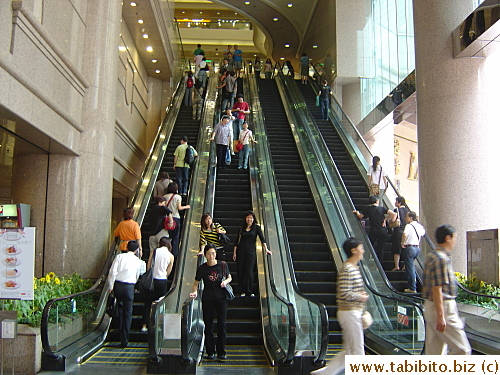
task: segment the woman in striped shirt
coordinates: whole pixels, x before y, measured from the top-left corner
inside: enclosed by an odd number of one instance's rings
[[[204,253],[205,246],[210,243],[214,244],[218,248],[222,248],[223,246],[219,240],[219,233],[226,233],[226,230],[218,223],[214,223],[212,217],[210,213],[203,214],[201,219],[200,242],[200,251],[197,255],[203,255]]]

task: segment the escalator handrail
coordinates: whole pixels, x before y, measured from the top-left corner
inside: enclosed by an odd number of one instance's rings
[[[328,317],[325,305],[310,299],[303,294],[298,287],[293,266],[291,251],[288,242],[284,216],[283,215],[279,191],[277,191],[277,183],[275,174],[272,174],[271,179],[275,181],[273,185],[276,189],[275,193],[277,209],[277,214],[280,218],[279,223],[281,226],[281,234],[284,238],[283,248],[286,253],[287,264],[289,272],[291,285],[292,285],[293,292],[302,298],[317,306],[320,313],[320,316],[322,328],[322,333],[321,348],[315,361],[317,362],[324,360],[327,351],[328,341]],[[272,167],[271,169],[274,170],[274,164],[271,156],[269,153],[265,159],[270,163]],[[265,115],[261,113],[263,119],[263,123],[262,125],[265,130],[266,127]],[[268,151],[271,147],[266,147]]]
[[[82,295],[89,294],[97,290],[98,286],[102,283],[106,283],[106,279],[113,260],[118,248],[119,240],[115,239],[108,252],[104,266],[97,280],[92,287],[85,291],[71,295],[55,298],[48,301],[44,307],[41,320],[41,339],[43,352],[50,358],[58,359],[62,356],[53,352],[50,346],[48,333],[49,319],[49,314],[54,304],[62,300],[69,299]],[[144,164],[144,168],[141,174],[140,179],[136,185],[133,196],[131,200],[133,206],[138,198],[140,193],[142,181],[146,178],[146,172],[151,170],[150,166],[153,161],[153,154],[159,147],[160,142],[166,142],[160,136],[163,130],[171,120],[172,109],[176,100],[181,94],[179,90],[181,87],[181,80],[178,80],[175,92],[172,96],[166,115],[162,124],[158,130],[151,149],[152,151],[148,156]],[[141,223],[144,216],[139,210],[134,210],[134,219]],[[151,185],[144,196],[149,198],[147,192],[151,193],[154,184]],[[108,302],[106,298],[101,298],[101,304]],[[102,306],[98,306],[97,310],[100,311]],[[107,293],[104,287],[102,292]]]

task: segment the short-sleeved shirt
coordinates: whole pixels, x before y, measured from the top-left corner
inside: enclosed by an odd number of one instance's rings
[[[215,139],[216,144],[227,145],[229,145],[229,141],[231,130],[231,128],[227,125],[228,124],[224,125],[222,123],[219,123],[215,126],[214,130],[215,136],[214,141]]]
[[[233,60],[236,62],[241,62],[242,60],[242,53],[243,53],[241,49],[238,49],[233,52]]]
[[[331,87],[327,85],[328,86],[321,86],[320,91],[321,91],[320,98],[324,100],[327,99],[329,99],[329,95],[331,91]]]
[[[387,230],[382,225],[385,219],[385,215],[387,211],[384,207],[371,205],[362,209],[361,213],[365,216],[369,218],[370,222],[370,232],[372,229],[376,231]]]
[[[299,61],[302,66],[308,66],[309,62],[309,58],[306,56],[302,56]]]
[[[406,234],[406,243],[403,245],[413,245],[418,246],[420,242],[420,240],[425,234],[425,230],[423,226],[419,223],[416,221],[412,221],[412,222],[406,225],[404,230],[404,234]]]
[[[246,130],[241,130],[239,135],[239,139],[243,144],[244,145],[248,145],[250,140],[252,136],[252,131],[248,129]]]
[[[141,233],[140,228],[137,222],[131,219],[129,220],[124,220],[120,222],[114,232],[114,237],[119,237],[122,241],[119,248],[121,250],[127,250],[128,241],[135,240],[141,240]]]
[[[227,277],[226,273],[227,271],[227,263],[224,267],[225,262],[218,261],[216,265],[210,266],[206,263],[199,266],[196,273],[195,280],[199,281],[203,280],[204,289],[203,290],[203,300],[216,300],[225,298],[225,294],[224,290],[220,285],[222,281],[223,276]]]
[[[374,184],[379,184],[380,189],[385,189],[386,187],[384,179],[384,177],[387,177],[387,172],[383,169],[381,165],[377,165],[377,167],[375,171],[373,171],[373,167],[371,166],[369,167],[367,175],[372,177],[371,183]]]
[[[172,193],[168,193],[163,197],[167,200],[166,201],[167,208],[171,211],[174,218],[180,218],[180,213],[179,215],[178,207],[181,202],[182,198],[179,194],[174,194],[174,196],[172,196],[173,194]]]
[[[170,251],[169,251],[167,247],[160,247],[155,250],[155,257],[153,273],[153,279],[163,280],[167,279],[167,270],[169,265],[172,260],[172,255]]]
[[[182,167],[189,168],[189,164],[185,163],[185,159],[186,149],[191,146],[189,146],[186,142],[185,144],[180,144],[176,149],[173,155],[178,157],[174,166],[175,167],[184,168]],[[198,154],[194,148],[192,148],[193,150],[194,155],[197,156]]]
[[[197,56],[198,55],[204,55],[204,50],[200,48],[197,48],[193,53],[193,55]]]
[[[443,300],[451,300],[456,298],[457,294],[457,289],[455,277],[451,262],[451,259],[444,249],[438,247],[436,250],[428,254],[425,261],[424,270],[424,283],[422,293],[422,297],[429,300],[432,300],[432,287],[437,286],[442,286]]]
[[[200,247],[206,245],[210,243],[215,245],[217,247],[221,247],[222,245],[219,240],[217,231],[218,229],[225,230],[219,223],[213,223],[213,229],[211,230],[205,230],[202,228],[200,232]]]
[[[244,111],[249,111],[250,109],[250,108],[247,102],[243,101],[244,102],[238,102],[234,103],[232,110],[240,110],[241,109]],[[246,115],[244,112],[240,112],[238,111],[237,114],[237,118],[241,120],[244,120]]]
[[[405,219],[407,213],[410,212],[408,208],[405,206],[399,206],[401,207],[396,207],[393,211],[397,213],[397,217],[400,221],[400,229],[404,229],[406,224],[404,220],[404,217]]]
[[[227,92],[229,92],[233,93],[237,92],[237,79],[233,76],[227,76],[224,81],[225,85],[226,85],[225,88]]]

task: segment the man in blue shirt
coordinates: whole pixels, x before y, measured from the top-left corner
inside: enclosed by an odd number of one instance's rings
[[[238,45],[234,45],[234,49],[233,58],[234,62],[235,74],[236,78],[239,78],[242,67],[242,55],[243,53],[241,49],[239,49]]]

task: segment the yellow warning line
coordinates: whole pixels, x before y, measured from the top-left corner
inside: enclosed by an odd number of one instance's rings
[[[120,361],[97,361],[89,360],[84,363],[97,364],[118,364],[123,365],[136,364],[141,365],[146,364],[146,361],[138,362],[136,362],[128,361],[124,363],[123,361],[119,362]]]

